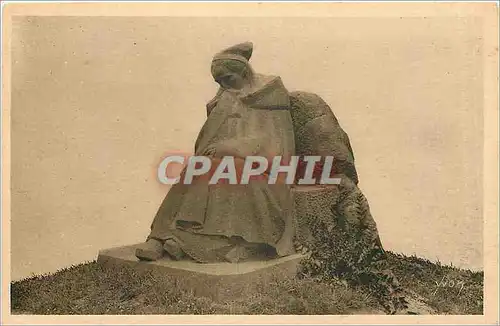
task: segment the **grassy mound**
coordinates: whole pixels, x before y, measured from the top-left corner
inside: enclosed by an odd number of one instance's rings
[[[310,278],[289,280],[267,284],[255,296],[221,301],[215,301],[209,298],[195,296],[192,290],[183,286],[173,279],[159,281],[151,274],[137,274],[133,269],[125,268],[116,269],[104,268],[95,262],[91,262],[61,270],[51,275],[38,276],[11,283],[11,304],[13,313],[38,314],[314,314],[367,314],[383,313],[383,309],[373,295],[366,288],[349,286],[344,282],[333,282]],[[483,272],[475,272],[442,265],[419,258],[388,253],[388,258],[391,268],[409,297],[428,307],[432,313],[443,314],[483,314]],[[410,311],[406,313],[426,313],[421,311]]]

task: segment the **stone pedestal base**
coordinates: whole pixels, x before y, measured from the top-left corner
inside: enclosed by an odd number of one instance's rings
[[[205,296],[217,300],[227,297],[232,298],[251,295],[274,280],[282,280],[286,278],[293,278],[296,274],[300,261],[305,256],[298,254],[265,261],[250,261],[239,263],[227,263],[203,264],[192,261],[175,261],[165,258],[151,262],[139,261],[135,256],[136,245],[132,245],[104,250],[100,251],[97,262],[105,267],[114,268],[133,268],[136,272],[153,273],[159,281],[172,282],[172,286],[184,286],[193,291],[195,295]]]

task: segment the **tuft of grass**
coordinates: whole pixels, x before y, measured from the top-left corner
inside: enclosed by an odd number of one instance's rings
[[[103,267],[95,261],[66,268],[50,275],[37,276],[11,283],[11,305],[13,313],[46,314],[91,314],[95,315],[108,314],[265,314],[315,315],[324,314],[383,314],[383,308],[373,295],[359,287],[353,287],[341,282],[330,282],[317,278],[299,278],[276,281],[262,286],[250,297],[216,300],[206,297],[196,296],[192,290],[180,281],[166,275],[160,279],[152,273],[138,272],[132,268]],[[483,273],[459,269],[449,266],[441,266],[420,258],[388,253],[388,261],[402,286],[422,297],[426,303],[441,314],[482,314],[482,303]],[[439,287],[436,292],[436,282],[440,282],[443,277],[450,279],[463,280],[465,285],[461,291],[455,287]]]
[[[438,261],[434,262],[414,256],[406,256],[399,254],[388,252],[387,260],[398,280],[404,288],[409,289],[421,296],[427,304],[435,309],[442,314],[468,315],[483,314],[483,303],[484,271],[473,271],[445,265]]]

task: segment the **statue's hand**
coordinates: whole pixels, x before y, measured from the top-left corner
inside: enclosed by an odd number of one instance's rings
[[[239,157],[240,155],[239,151],[233,143],[229,141],[222,141],[209,147],[205,150],[204,149],[203,155],[210,157],[217,157],[230,156]]]
[[[213,145],[209,147],[204,151],[204,155],[215,157],[232,156],[236,158],[244,158],[250,155],[257,155],[260,151],[261,146],[259,141],[257,137],[241,137],[237,139],[231,139],[220,141]]]
[[[241,155],[236,147],[226,143],[223,142],[218,144],[215,150],[215,154],[217,157],[230,156],[236,157],[240,157]]]

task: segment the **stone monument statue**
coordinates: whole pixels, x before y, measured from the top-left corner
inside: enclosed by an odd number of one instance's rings
[[[264,180],[253,180],[245,185],[209,184],[204,179],[190,184],[177,183],[172,187],[155,216],[148,239],[136,251],[136,256],[143,260],[157,260],[165,254],[174,259],[189,258],[199,262],[217,262],[224,261],[235,262],[254,256],[270,257],[283,256],[293,253],[293,202],[289,185],[284,183],[269,184]],[[215,55],[212,62],[211,72],[214,79],[221,87],[216,96],[207,106],[208,117],[198,136],[195,146],[195,155],[207,156],[214,160],[230,155],[237,160],[243,160],[248,156],[272,157],[277,156],[290,157],[295,151],[293,127],[290,112],[290,97],[280,78],[255,73],[249,63],[253,48],[252,43],[242,43],[229,48]]]
[[[318,226],[334,238],[336,229],[349,230],[364,239],[368,252],[383,253],[375,222],[369,211],[368,203],[357,186],[358,178],[354,163],[354,157],[348,136],[341,127],[329,106],[316,94],[301,92],[288,92],[279,77],[256,74],[249,63],[254,48],[251,42],[235,45],[215,55],[212,62],[211,71],[214,79],[220,86],[216,96],[207,105],[207,119],[199,134],[195,144],[195,155],[208,156],[214,161],[228,155],[242,161],[249,156],[275,157],[308,156],[334,156],[333,172],[341,178],[340,184],[307,186],[292,185],[282,182],[271,184],[261,179],[238,185],[208,184],[207,180],[199,180],[191,184],[178,183],[172,186],[154,218],[147,241],[137,247],[136,256],[142,260],[156,260],[164,256],[174,259],[190,259],[200,262],[239,262],[250,258],[265,259],[289,255],[304,248],[317,246],[321,238],[315,236]]]

